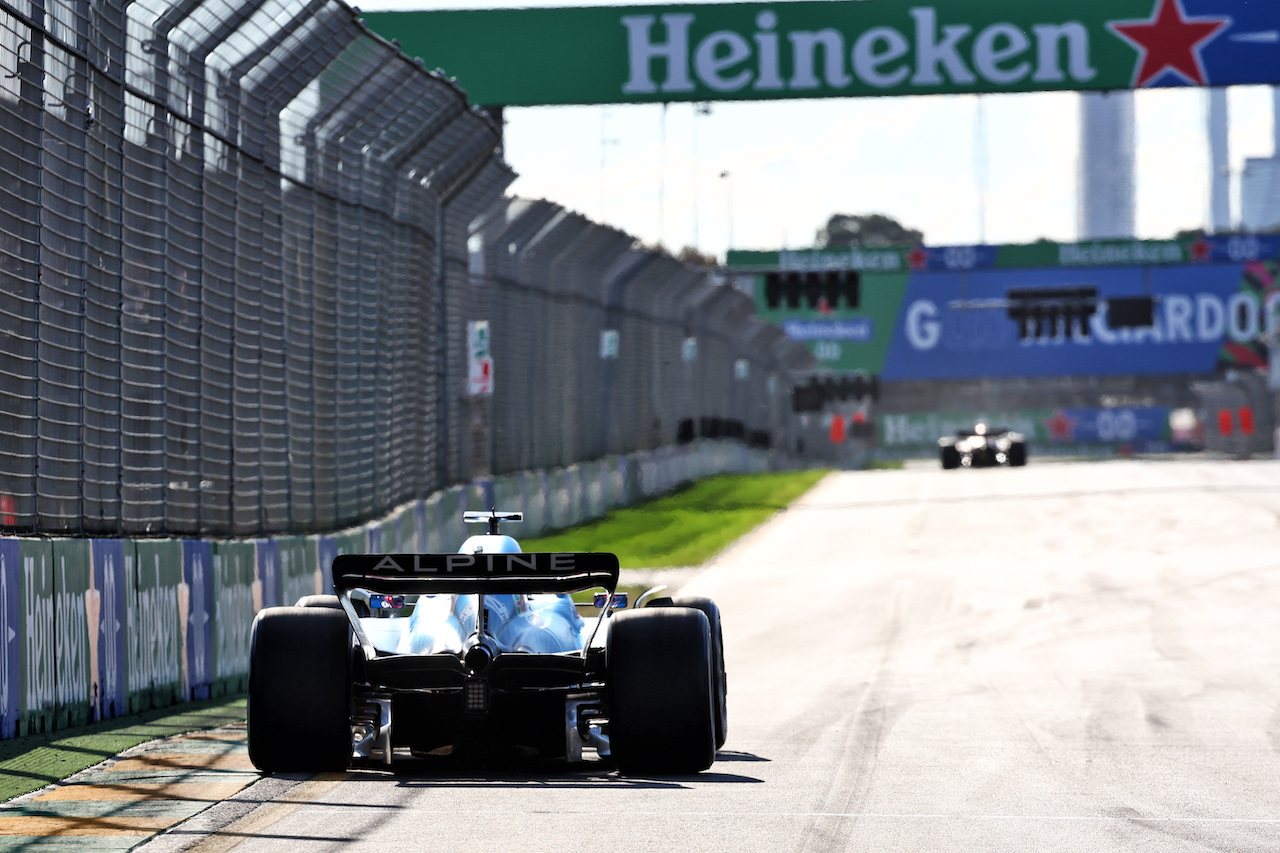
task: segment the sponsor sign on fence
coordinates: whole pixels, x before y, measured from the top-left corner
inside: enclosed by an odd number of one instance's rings
[[[215,615],[214,566],[213,546],[208,541],[183,541],[183,582],[179,589],[179,607],[184,616],[183,650],[183,695],[185,699],[205,699],[210,697],[214,674],[214,644],[213,631]]]
[[[91,645],[91,663],[93,718],[100,720],[126,713],[128,702],[126,661],[128,652],[126,625],[127,613],[132,603],[126,596],[125,563],[125,543],[121,540],[93,540],[91,544],[92,579],[90,594],[89,622]]]
[[[129,710],[136,712],[169,705],[182,700],[183,640],[186,625],[180,604],[181,590],[184,582],[182,543],[177,540],[142,540],[125,544],[125,554],[127,598],[133,603],[127,610]]]
[[[278,594],[280,603],[284,605],[294,605],[302,596],[320,593],[320,574],[316,565],[314,540],[301,537],[290,537],[278,540],[280,590]]]
[[[1266,367],[1268,360],[1267,338],[1280,330],[1280,236],[1257,236],[1174,241],[1143,241],[901,249],[902,271],[862,273],[860,306],[818,304],[789,307],[784,300],[770,304],[764,275],[755,275],[758,313],[807,345],[825,368],[841,371],[865,370],[891,381],[1014,377],[1210,373],[1223,369]],[[1020,339],[1016,322],[1008,317],[1005,302],[1009,290],[1096,287],[1099,302],[1085,333],[1061,331],[1053,338]],[[729,263],[739,269],[842,269],[853,265],[847,252],[733,252]],[[1152,296],[1155,301],[1154,325],[1150,328],[1112,329],[1106,302],[1114,297]],[[861,337],[848,333],[856,327],[865,330]]]
[[[21,638],[23,649],[20,666],[21,682],[21,710],[18,729],[19,736],[46,731],[53,727],[57,686],[55,604],[52,545],[51,541],[23,539],[21,543]]]
[[[255,590],[257,583],[255,576],[256,550],[252,542],[218,542],[213,545],[214,587],[214,666],[211,696],[215,697],[243,691],[247,686],[250,628],[255,612]]]
[[[86,539],[58,539],[52,541],[54,595],[55,655],[55,728],[82,725],[90,721],[91,709],[91,645],[96,645],[96,636],[90,634],[90,609],[94,604],[91,594],[90,542]]]
[[[0,538],[0,738],[10,738],[17,734],[20,711],[21,682],[19,676],[22,668],[21,653],[24,648],[21,612],[21,551],[19,539]]]
[[[852,3],[806,2],[367,13],[364,18],[374,32],[398,41],[405,52],[456,77],[476,104],[503,105],[693,101],[1125,88],[1279,82],[1276,43],[1267,36],[1280,28],[1280,11],[1274,4],[1236,0],[990,0],[982,3],[936,0],[929,3]]]
[[[933,447],[939,438],[972,429],[979,421],[993,428],[1009,429],[1024,434],[1030,441],[1040,444],[1124,444],[1170,440],[1169,407],[1116,407],[1111,408],[1071,408],[992,412],[907,414],[882,413],[877,416],[878,443],[881,448],[894,449]]]

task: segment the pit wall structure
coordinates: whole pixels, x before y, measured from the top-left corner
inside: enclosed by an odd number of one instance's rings
[[[250,631],[254,615],[264,607],[295,603],[301,596],[332,591],[330,565],[339,553],[453,553],[468,533],[462,521],[463,511],[495,508],[524,511],[526,520],[510,533],[525,538],[604,515],[608,510],[667,493],[682,483],[717,474],[765,471],[779,465],[778,455],[729,441],[702,442],[560,468],[478,480],[401,506],[381,520],[330,534],[233,540],[0,538],[0,738],[23,737],[182,702],[238,694],[247,688]]]

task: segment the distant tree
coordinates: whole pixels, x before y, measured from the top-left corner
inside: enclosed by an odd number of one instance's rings
[[[905,227],[896,220],[882,214],[851,215],[847,214],[832,214],[825,227],[817,231],[816,240],[819,249],[840,249],[856,247],[867,248],[878,248],[896,245],[914,245],[923,243],[924,237],[921,231]]]
[[[1206,236],[1206,232],[1204,228],[1200,227],[1198,228],[1186,229],[1178,231],[1174,236],[1174,240],[1181,241],[1189,240],[1194,241]]]
[[[677,253],[676,258],[681,262],[697,266],[712,267],[720,266],[716,256],[703,253],[691,246],[685,246]]]

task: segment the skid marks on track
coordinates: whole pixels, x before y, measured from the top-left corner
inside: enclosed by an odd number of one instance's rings
[[[823,799],[814,810],[817,816],[807,825],[796,848],[805,853],[845,849],[857,818],[849,816],[861,811],[873,783],[880,751],[894,725],[908,707],[910,699],[895,687],[896,665],[905,640],[907,601],[912,585],[909,581],[899,581],[894,590],[891,614],[883,632],[880,655],[867,682],[847,692],[841,699],[843,707],[851,710],[841,715],[835,726],[841,732],[842,744],[837,753],[838,764]]]

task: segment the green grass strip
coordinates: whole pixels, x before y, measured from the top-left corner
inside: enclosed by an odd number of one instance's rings
[[[242,722],[245,718],[245,697],[191,703],[108,720],[86,726],[0,742],[0,803],[58,781],[116,755],[126,749],[154,739]]]
[[[701,480],[676,492],[638,505],[609,512],[604,518],[533,539],[521,539],[521,547],[528,552],[565,551],[605,551],[617,554],[622,568],[654,568],[701,565],[800,497],[829,472],[822,469],[743,475],[722,475]]]

